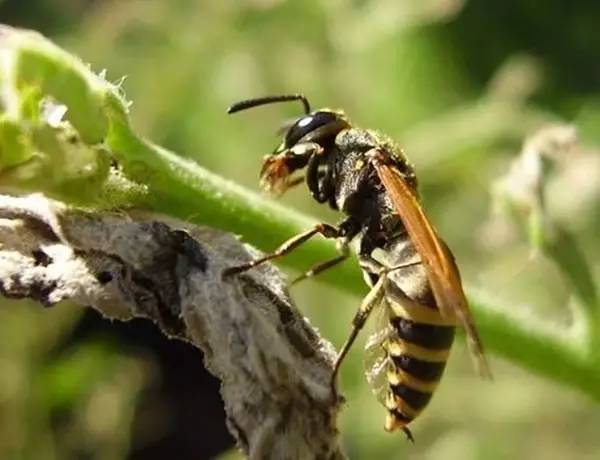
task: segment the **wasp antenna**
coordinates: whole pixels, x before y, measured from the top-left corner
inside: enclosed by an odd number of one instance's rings
[[[270,96],[244,100],[233,104],[227,109],[227,113],[230,114],[255,107],[268,104],[282,102],[293,101],[298,100],[302,102],[305,114],[311,113],[310,105],[307,98],[302,94],[291,94],[287,95]]]

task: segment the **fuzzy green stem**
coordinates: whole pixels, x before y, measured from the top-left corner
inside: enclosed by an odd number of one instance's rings
[[[600,360],[597,353],[591,352],[585,333],[578,327],[561,326],[552,324],[530,312],[510,312],[488,300],[485,295],[477,292],[469,292],[469,300],[486,348],[514,363],[536,374],[581,390],[596,401],[600,401],[600,375],[597,371]]]
[[[585,257],[579,248],[575,239],[570,233],[563,229],[555,226],[550,236],[546,238],[543,248],[546,255],[552,259],[568,281],[573,289],[573,293],[577,300],[586,310],[590,316],[590,320],[599,321],[598,310],[599,305],[598,296],[589,265],[586,260]]]

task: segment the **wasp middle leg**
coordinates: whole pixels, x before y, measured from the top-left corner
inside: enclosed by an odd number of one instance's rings
[[[340,255],[333,258],[317,264],[313,266],[308,270],[304,273],[292,281],[291,284],[293,285],[308,278],[311,278],[339,264],[349,258],[350,254],[347,241],[343,241],[338,247]]]

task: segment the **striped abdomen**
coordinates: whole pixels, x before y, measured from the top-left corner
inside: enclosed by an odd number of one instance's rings
[[[410,436],[407,426],[427,405],[442,376],[454,338],[455,328],[455,319],[443,317],[437,307],[429,285],[428,278],[411,241],[406,237],[399,237],[376,255],[379,263],[387,267],[398,267],[407,264],[411,265],[390,272],[385,290],[385,300],[380,307],[384,310],[381,316],[380,332],[374,336],[369,348],[379,364],[368,371],[368,378],[376,388],[378,395],[388,411],[384,429],[391,431],[401,428]],[[367,274],[372,273],[372,261],[363,260],[361,265]]]
[[[389,431],[404,427],[414,419],[427,405],[442,376],[454,337],[454,325],[444,324],[443,318],[433,322],[423,322],[423,318],[432,314],[440,315],[438,311],[424,306],[416,307],[429,310],[429,315],[423,315],[418,319],[411,319],[405,309],[398,308],[392,300],[388,300],[390,312],[390,334],[382,345],[387,356],[387,374],[388,388],[385,403],[388,413],[384,428]],[[402,315],[397,315],[397,310],[401,310]]]

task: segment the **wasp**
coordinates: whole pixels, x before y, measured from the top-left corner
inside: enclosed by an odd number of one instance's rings
[[[300,101],[305,113],[285,126],[282,142],[272,153],[266,156],[260,174],[261,184],[266,189],[280,194],[304,181],[313,199],[345,214],[343,219],[337,226],[321,223],[285,242],[272,253],[227,270],[227,274],[239,273],[272,259],[284,256],[315,235],[337,239],[340,255],[315,266],[299,278],[314,276],[348,258],[350,242],[356,242],[358,260],[366,282],[371,287],[352,321],[352,330],[336,359],[332,380],[334,386],[341,363],[373,310],[379,310],[379,322],[367,344],[366,377],[387,412],[384,428],[388,431],[402,429],[409,439],[413,438],[408,426],[426,407],[443,374],[458,324],[465,329],[471,353],[481,374],[490,375],[480,339],[464,293],[458,269],[451,251],[439,236],[420,205],[415,172],[399,146],[386,136],[376,131],[354,127],[343,111],[327,109],[311,110],[309,102],[302,93],[244,100],[229,107],[229,114],[263,105],[289,101]]]

